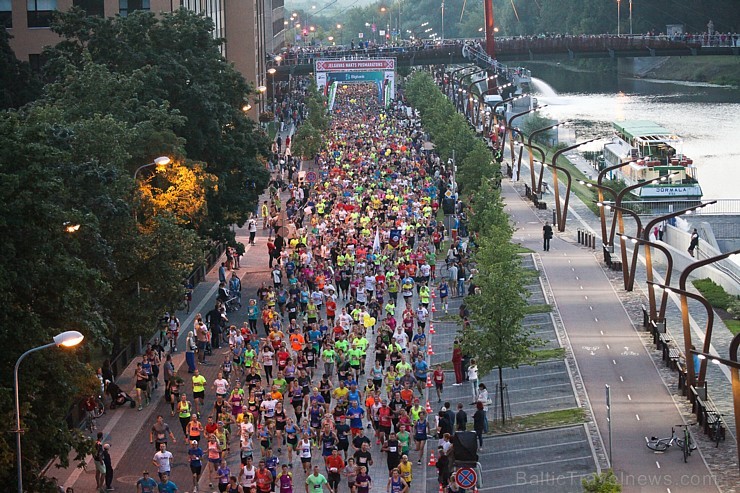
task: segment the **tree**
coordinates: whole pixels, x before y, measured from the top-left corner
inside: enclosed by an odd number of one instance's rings
[[[0,109],[18,108],[40,95],[41,83],[37,76],[32,72],[28,63],[19,61],[11,49],[9,43],[10,35],[7,29],[0,28]]]
[[[206,171],[217,178],[218,186],[207,190],[208,214],[199,225],[198,232],[214,239],[234,238],[229,226],[245,224],[269,178],[263,160],[269,154],[268,138],[256,123],[248,119],[242,110],[244,100],[255,92],[219,51],[223,40],[213,38],[213,25],[210,19],[185,9],[159,15],[149,12],[137,11],[125,17],[103,18],[86,16],[79,8],[57,15],[52,28],[64,40],[44,53],[49,60],[45,72],[54,82],[62,80],[70,64],[80,69],[89,61],[106,66],[111,73],[122,75],[136,75],[140,83],[140,104],[165,105],[184,118],[182,126],[176,128],[176,133],[184,142],[184,153],[190,160],[204,162]],[[132,170],[141,165],[142,160],[133,160],[129,165]]]
[[[582,478],[582,484],[585,493],[620,493],[622,488],[612,469],[607,469],[609,470],[600,473],[596,473],[590,478]]]
[[[511,240],[513,231],[506,214],[498,191],[488,182],[484,182],[475,196],[473,206],[475,212],[471,220],[471,227],[478,235],[478,248],[473,259],[478,271],[473,278],[480,292],[465,298],[471,313],[471,325],[461,330],[461,349],[474,357],[483,376],[497,367],[499,378],[499,387],[503,389],[503,367],[515,367],[534,360],[532,348],[543,344],[531,331],[523,329],[522,322],[525,315],[526,298],[528,294],[525,288],[526,276],[516,249]],[[505,404],[503,392],[499,392],[503,412]],[[502,423],[506,418],[506,413],[502,412]]]
[[[291,146],[293,154],[300,156],[305,159],[313,159],[320,150],[323,139],[321,132],[312,125],[310,121],[305,121],[297,130],[292,141]]]

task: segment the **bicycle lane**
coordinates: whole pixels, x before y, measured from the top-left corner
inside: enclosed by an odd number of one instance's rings
[[[645,436],[670,435],[670,425],[684,422],[670,393],[661,378],[621,302],[593,253],[582,249],[572,242],[567,235],[555,235],[549,252],[540,253],[545,274],[548,278],[592,407],[601,436],[608,448],[608,427],[604,385],[611,386],[612,416],[612,466],[626,492],[676,491],[719,491],[702,458],[696,454],[685,465],[680,450],[656,455],[645,446]],[[510,181],[504,181],[503,192],[506,208],[517,228],[515,236],[525,246],[538,252],[542,250],[542,222],[534,211],[516,191]]]

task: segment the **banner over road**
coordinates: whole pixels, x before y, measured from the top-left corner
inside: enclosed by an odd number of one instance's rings
[[[360,71],[391,70],[395,70],[395,59],[362,59],[360,60],[317,60],[315,63],[316,72],[332,72],[336,71],[341,72],[351,71],[355,70]]]

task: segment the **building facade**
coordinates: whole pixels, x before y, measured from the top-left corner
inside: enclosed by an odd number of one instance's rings
[[[265,86],[265,65],[267,46],[273,47],[274,36],[272,27],[274,15],[282,15],[283,0],[0,0],[0,21],[11,36],[10,45],[18,59],[28,61],[34,69],[40,69],[43,62],[41,57],[44,47],[56,44],[60,38],[49,29],[53,11],[67,11],[73,6],[80,6],[89,14],[109,17],[118,15],[125,16],[136,10],[152,11],[156,13],[171,12],[182,7],[210,17],[215,25],[214,37],[226,39],[220,51],[254,87]],[[270,22],[270,33],[267,39],[266,22]],[[279,4],[277,11],[273,4]]]

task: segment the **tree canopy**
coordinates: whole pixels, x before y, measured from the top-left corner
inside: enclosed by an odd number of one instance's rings
[[[35,93],[20,93],[2,79],[6,110],[0,112],[0,224],[7,233],[0,254],[0,298],[6,308],[0,315],[0,338],[6,349],[0,356],[0,410],[9,423],[13,414],[12,369],[17,358],[27,349],[49,343],[58,332],[78,329],[86,338],[78,349],[49,349],[29,357],[20,369],[25,487],[30,491],[52,491],[38,472],[55,456],[66,462],[70,448],[84,456],[91,443],[75,429],[63,425],[63,419],[81,398],[92,394],[97,384],[94,365],[138,336],[151,336],[157,319],[183,296],[183,281],[203,257],[212,240],[230,240],[229,224],[242,222],[254,207],[268,176],[262,161],[268,152],[266,135],[241,109],[252,89],[222,56],[208,20],[183,10],[159,16],[143,13],[110,19],[87,17],[75,10],[57,17],[54,27],[64,41],[48,49],[43,88]],[[15,447],[13,434],[0,435],[0,482],[10,488],[15,484]],[[25,68],[6,55],[0,63],[22,73]],[[168,165],[153,166],[157,156],[169,156]]]

